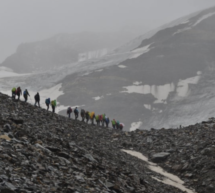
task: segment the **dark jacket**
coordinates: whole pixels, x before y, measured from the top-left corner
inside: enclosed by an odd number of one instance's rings
[[[35,96],[35,100],[38,101],[40,101],[40,96],[38,92]]]

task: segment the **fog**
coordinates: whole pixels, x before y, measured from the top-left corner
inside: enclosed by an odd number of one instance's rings
[[[214,0],[133,0],[54,0],[6,0],[0,2],[0,22],[1,26],[0,41],[0,62],[2,62],[6,57],[15,52],[17,46],[21,43],[40,40],[47,38],[59,33],[75,33],[84,31],[101,32],[111,32],[123,30],[129,30],[136,35],[143,33],[166,23],[173,20],[196,11],[204,9],[215,5]]]

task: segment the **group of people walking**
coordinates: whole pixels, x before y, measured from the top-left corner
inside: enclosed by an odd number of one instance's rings
[[[84,109],[81,109],[80,113],[82,121],[88,123],[90,119],[92,125],[93,123],[94,125],[94,120],[96,121],[96,125],[99,126],[106,127],[104,126],[109,127],[110,120],[109,117],[106,116],[106,114],[97,115],[96,116],[94,112],[85,111]],[[26,103],[28,100],[28,95],[30,98],[30,95],[27,89],[24,90],[22,94],[21,86],[16,88],[15,87],[13,88],[12,89],[12,99],[16,99],[16,95],[17,96],[19,101],[20,99],[20,97],[23,93],[23,96]],[[52,108],[52,112],[55,113],[56,104],[57,104],[56,100],[52,100],[49,98],[48,97],[45,101],[46,107],[47,105],[47,112],[49,109],[50,104]],[[124,124],[119,122],[114,119],[110,122],[112,123],[112,127],[115,129],[123,130]],[[35,101],[35,106],[37,106],[37,104],[40,108],[40,96],[38,91],[34,97]],[[74,110],[75,120],[77,120],[79,116],[79,111],[77,107]],[[71,118],[71,115],[73,111],[71,107],[68,107],[67,112],[69,118]]]
[[[87,124],[88,123],[90,119],[92,125],[93,123],[94,125],[94,120],[96,121],[96,125],[99,126],[106,127],[104,126],[109,127],[110,120],[108,116],[105,115],[107,114],[95,115],[95,112],[92,112],[86,111],[83,109],[82,108],[80,112],[81,118],[81,119],[84,123],[85,119]],[[124,124],[119,122],[114,119],[110,122],[112,123],[112,127],[115,129],[123,130]],[[76,120],[77,120],[79,116],[79,111],[77,107],[74,110],[75,121]],[[71,107],[68,107],[67,112],[69,118],[71,118],[71,115],[73,111]]]
[[[18,98],[19,101],[20,99],[20,95],[21,97],[22,93],[21,87],[16,87],[18,88],[13,87],[15,88],[12,88],[12,99],[16,99],[16,95]],[[47,107],[47,110],[49,110],[49,107],[51,103],[51,105],[53,114],[54,112],[55,114],[56,100],[52,100],[51,102],[50,98],[49,98],[45,100],[45,103]],[[35,96],[34,95],[35,103],[34,105],[37,106],[37,104],[40,108],[40,96],[38,92],[37,92]],[[27,89],[26,88],[23,92],[24,101],[27,102],[28,100],[28,95],[30,98],[30,95]]]

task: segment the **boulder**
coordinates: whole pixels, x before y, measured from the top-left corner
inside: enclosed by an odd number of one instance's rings
[[[159,153],[153,154],[151,160],[155,163],[157,163],[164,162],[170,154],[170,153],[165,152],[161,152]]]
[[[202,155],[213,156],[215,155],[215,148],[213,147],[208,147],[210,148],[206,148],[201,151],[201,153]]]

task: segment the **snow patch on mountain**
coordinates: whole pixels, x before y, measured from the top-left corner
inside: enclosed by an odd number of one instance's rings
[[[104,70],[102,69],[98,69],[100,70],[96,70],[95,72],[100,72]]]
[[[58,104],[55,110],[56,113],[58,113],[63,110],[67,110],[68,106],[60,105]]]
[[[150,51],[149,47],[153,44],[149,44],[149,45],[139,48],[136,49],[132,51],[132,54],[134,55],[130,56],[129,60],[130,59],[133,59],[138,57],[143,54],[149,52]]]
[[[136,81],[132,83],[135,85],[141,85],[143,83],[140,81]]]
[[[174,34],[173,32],[173,36],[182,32],[192,29],[191,27],[185,27],[187,28],[177,30]]]
[[[64,94],[64,92],[60,90],[62,86],[61,82],[60,84],[58,84],[48,89],[44,89],[40,91],[40,97],[44,97],[44,102],[45,100],[45,99],[50,97],[52,99],[50,100],[55,100],[60,96]]]
[[[147,94],[151,94],[158,99],[154,102],[157,103],[165,103],[166,100],[170,92],[173,92],[175,90],[175,86],[174,83],[170,83],[172,84],[167,84],[158,86],[154,85],[150,86],[151,85],[135,85],[122,87],[128,90],[126,91],[120,91],[123,92],[130,93]]]
[[[13,72],[13,70],[9,68],[3,66],[1,67],[0,68],[0,78],[13,77],[22,76],[31,75],[29,74],[20,74]]]
[[[75,109],[77,106],[77,108],[86,106],[84,104],[82,105],[77,105],[70,107],[73,109]]]
[[[209,13],[203,16],[194,24],[192,25],[195,26],[199,24],[199,23],[208,18],[214,15],[215,13],[215,12],[211,12],[213,13]]]
[[[182,97],[186,97],[188,95],[189,89],[189,84],[197,84],[199,81],[201,77],[202,76],[198,75],[197,76],[189,78],[184,80],[180,80],[177,87],[177,92],[178,96]]]
[[[150,104],[144,104],[144,107],[147,109],[151,110],[152,109]]]
[[[103,94],[102,96],[93,97],[94,100],[99,100],[103,98],[104,98]]]
[[[136,129],[141,128],[139,127],[143,124],[142,123],[141,121],[137,122],[134,122],[131,124],[130,131],[135,131]]]
[[[122,87],[127,90],[121,91],[122,92],[128,93],[147,94],[152,94],[157,100],[153,102],[156,103],[162,103],[166,104],[166,101],[170,93],[176,91],[176,97],[185,97],[189,95],[189,84],[197,84],[199,81],[201,77],[201,73],[199,70],[197,73],[197,76],[191,77],[183,80],[179,80],[177,86],[173,83],[171,83],[163,85],[142,85],[141,86],[142,82],[135,82],[132,84],[134,85]],[[146,108],[151,110],[151,107],[147,106],[149,105],[144,105],[145,107]]]
[[[119,68],[126,68],[126,66],[124,65],[118,65]]]
[[[190,20],[187,20],[180,23],[181,24],[186,24],[190,22]]]

